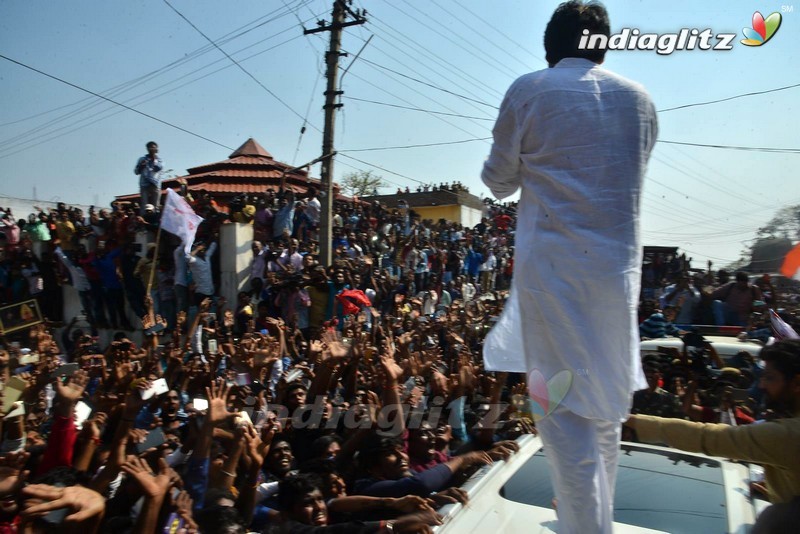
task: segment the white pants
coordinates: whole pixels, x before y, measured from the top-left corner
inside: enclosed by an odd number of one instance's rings
[[[621,423],[584,418],[559,405],[552,413],[538,421],[536,425],[543,441],[557,501],[558,529],[559,534],[588,534],[601,533],[608,534],[612,533],[614,491],[616,478],[621,430]]]

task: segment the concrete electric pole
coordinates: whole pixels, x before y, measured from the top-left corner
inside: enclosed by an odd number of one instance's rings
[[[321,199],[320,230],[319,240],[320,240],[321,263],[326,266],[332,264],[332,224],[334,193],[333,184],[335,111],[343,105],[336,102],[338,96],[342,94],[337,85],[339,58],[347,53],[341,53],[341,38],[343,28],[364,23],[366,11],[354,11],[348,6],[351,1],[343,0],[335,0],[333,5],[332,20],[329,25],[325,25],[324,21],[319,21],[317,28],[303,31],[305,35],[326,31],[331,31],[329,49],[326,53],[327,76],[327,83],[324,108],[325,118],[322,147],[322,157],[321,178],[324,195]],[[347,21],[348,14],[354,20]]]

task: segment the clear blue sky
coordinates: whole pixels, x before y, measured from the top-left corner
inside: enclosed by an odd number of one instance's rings
[[[234,148],[253,136],[281,162],[300,164],[320,156],[324,81],[322,63],[328,35],[302,36],[299,19],[309,28],[330,15],[331,0],[170,0],[175,8],[221,46],[286,106],[235,66],[162,1],[103,2],[92,0],[70,2],[4,0],[0,5],[0,53],[219,143],[214,144],[95,98],[0,58],[0,194],[31,198],[35,186],[39,199],[105,205],[116,195],[136,191],[137,179],[131,171],[147,140],[157,140],[170,174],[184,174],[189,167],[226,158]],[[345,106],[337,118],[336,149],[386,171],[343,157],[336,159],[336,177],[356,169],[372,169],[394,184],[416,186],[413,179],[431,182],[458,180],[485,194],[478,175],[490,146],[488,141],[405,149],[347,152],[351,150],[458,141],[489,137],[496,109],[513,78],[545,67],[542,32],[557,2],[461,0],[355,0],[354,7],[368,9],[368,23],[344,31],[345,67],[371,34],[375,36],[344,78]],[[744,245],[779,206],[800,202],[796,171],[800,154],[750,152],[658,144],[652,159],[643,202],[643,231],[646,244],[681,246],[699,267],[709,258],[719,265],[737,259]],[[628,26],[646,32],[676,32],[685,27],[737,33],[733,51],[682,51],[663,57],[651,51],[610,51],[604,66],[644,84],[660,109],[800,83],[800,3],[792,5],[775,37],[761,48],[747,48],[738,42],[754,11],[781,12],[781,3],[742,1],[606,1],[614,33]],[[798,88],[660,114],[660,139],[693,143],[788,148],[800,148]],[[354,100],[350,97],[438,112],[434,114]],[[299,137],[304,116],[308,121],[307,132]]]

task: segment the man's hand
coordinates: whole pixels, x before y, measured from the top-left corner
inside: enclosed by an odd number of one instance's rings
[[[211,383],[211,387],[206,389],[209,406],[206,417],[206,423],[211,427],[217,426],[234,417],[236,414],[227,411],[227,399],[230,388],[224,381],[219,380]]]
[[[635,415],[630,415],[628,419],[623,423],[623,425],[635,431],[636,430],[636,426],[637,416]]]
[[[393,357],[387,354],[385,354],[380,357],[380,362],[387,380],[391,384],[397,384],[403,376],[403,369],[395,361]]]
[[[82,486],[58,487],[42,484],[36,484],[25,487],[22,491],[25,501],[22,515],[29,518],[43,516],[51,511],[63,508],[68,508],[73,512],[65,518],[65,522],[77,522],[84,521],[104,513],[105,509],[105,499],[99,493]]]
[[[13,495],[21,489],[30,471],[22,471],[25,465],[30,456],[30,453],[24,452],[6,454],[0,457],[0,497],[5,498]]]
[[[438,508],[447,504],[453,504],[457,503],[466,504],[468,500],[468,494],[460,488],[452,487],[438,492],[428,498],[431,502],[433,507]]]
[[[437,526],[442,524],[441,517],[432,510],[425,510],[402,516],[393,521],[393,532],[404,534],[428,533],[432,532],[431,526]]]
[[[411,513],[423,511],[434,511],[427,500],[421,497],[414,495],[407,495],[406,497],[390,499],[388,505],[393,509],[406,513]]]
[[[85,422],[81,431],[81,436],[87,440],[100,438],[102,430],[107,421],[107,414],[103,412],[97,412],[96,414]]]
[[[88,383],[88,374],[82,370],[78,370],[64,383],[60,378],[56,379],[54,386],[58,403],[58,415],[67,416],[71,416],[75,404],[83,395],[85,388]]]
[[[159,470],[158,474],[154,473],[146,461],[140,458],[133,458],[121,466],[122,470],[136,481],[146,498],[157,500],[164,499],[172,484],[171,470],[163,457],[158,459],[158,466]]]

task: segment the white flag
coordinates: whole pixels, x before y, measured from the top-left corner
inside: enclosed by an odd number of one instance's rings
[[[771,324],[776,340],[791,339],[799,339],[800,337],[789,324],[786,323],[773,309],[769,309]]]
[[[176,193],[171,189],[167,189],[167,198],[162,212],[161,221],[161,228],[180,237],[183,241],[185,253],[189,254],[194,241],[197,229],[203,218],[195,214],[185,199]]]

